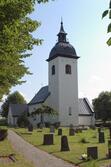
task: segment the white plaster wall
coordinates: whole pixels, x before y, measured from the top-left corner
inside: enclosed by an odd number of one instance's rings
[[[87,125],[85,126],[95,125],[94,118],[93,116],[79,116],[79,125]]]
[[[55,110],[59,111],[59,121],[60,121],[62,126],[69,126],[70,124],[77,125],[78,125],[78,87],[77,68],[77,61],[76,59],[60,57],[58,57],[49,62],[49,90],[51,93],[49,103]],[[65,73],[65,68],[66,64],[72,65],[71,66],[71,75]],[[52,65],[55,65],[55,75],[52,75],[51,73],[51,69]],[[71,107],[72,113],[72,115],[69,115],[69,107]]]

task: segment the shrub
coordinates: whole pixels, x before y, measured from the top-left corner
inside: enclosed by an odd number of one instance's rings
[[[29,121],[26,115],[27,114],[23,114],[18,118],[17,123],[17,125],[20,127],[27,127],[29,123]]]
[[[81,138],[80,142],[83,143],[88,143],[88,142],[85,138]]]
[[[58,129],[60,126],[60,122],[56,122],[53,124],[56,129]]]
[[[7,136],[7,129],[0,129],[0,141],[3,141]]]
[[[0,126],[7,126],[8,124],[7,123],[7,119],[6,118],[2,118],[1,120],[0,118]]]
[[[45,127],[48,128],[50,127],[50,122],[45,122]]]

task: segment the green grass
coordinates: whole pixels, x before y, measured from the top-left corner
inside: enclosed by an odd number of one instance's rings
[[[16,162],[10,162],[8,163],[0,162],[0,167],[34,167],[26,161],[23,157],[23,156],[20,155],[12,149],[12,147],[9,141],[8,140],[8,139],[3,140],[5,141],[0,141],[0,156],[8,156],[10,154],[15,154]]]
[[[70,147],[70,151],[64,152],[60,152],[60,147],[61,137],[57,135],[57,129],[54,135],[54,145],[50,145],[50,146],[43,145],[43,134],[48,133],[49,133],[49,129],[43,129],[41,133],[40,130],[34,130],[32,133],[32,134],[27,131],[27,129],[23,129],[25,128],[21,129],[14,129],[17,133],[30,143],[39,148],[47,152],[70,162],[75,164],[79,164],[82,167],[99,167],[107,164],[111,164],[111,160],[110,159],[106,159],[107,147],[107,142],[109,138],[108,130],[107,129],[103,130],[105,131],[105,136],[106,142],[103,144],[99,144],[97,134],[98,134],[97,130],[91,130],[84,131],[81,133],[79,133],[74,136],[69,136],[68,133],[68,128],[63,128],[63,134],[68,136],[69,145]],[[87,147],[89,146],[97,146],[98,148],[99,156],[98,160],[87,161],[87,162],[80,160],[81,154],[86,153],[87,151]],[[83,138],[87,141],[86,143],[82,143],[81,141]]]

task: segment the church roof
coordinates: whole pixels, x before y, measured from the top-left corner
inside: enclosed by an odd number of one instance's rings
[[[43,86],[45,87],[42,87],[34,97],[29,103],[29,105],[41,103],[43,103],[47,98],[50,94],[48,90],[48,86]]]
[[[93,114],[94,112],[91,105],[88,100],[87,98],[80,98],[79,101],[79,116],[86,116],[84,115],[88,116]]]
[[[58,36],[58,41],[52,49],[49,55],[49,58],[46,60],[49,61],[55,59],[57,57],[65,57],[70,58],[77,59],[79,58],[76,53],[75,48],[67,41],[66,37],[67,33],[64,31],[63,22],[61,22],[60,32],[59,32],[57,36]]]

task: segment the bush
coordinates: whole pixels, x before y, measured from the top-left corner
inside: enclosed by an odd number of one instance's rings
[[[51,122],[45,122],[45,127],[48,128],[49,128],[51,124],[49,123]]]
[[[81,138],[80,142],[83,143],[88,143],[88,142],[85,138]]]
[[[56,122],[53,124],[56,129],[58,129],[60,126],[60,122]]]
[[[18,118],[17,123],[17,125],[20,127],[27,127],[29,125],[29,121],[26,115],[24,114],[23,114]]]
[[[7,136],[7,129],[0,129],[0,141],[3,141]]]
[[[7,126],[8,124],[7,123],[7,119],[5,118],[1,119],[0,120],[0,126]]]

